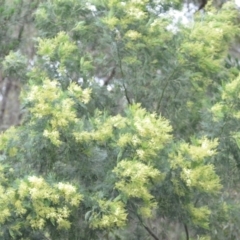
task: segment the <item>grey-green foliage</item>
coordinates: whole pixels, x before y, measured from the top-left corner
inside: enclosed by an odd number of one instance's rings
[[[40,174],[48,178],[48,182],[69,181],[79,185],[85,198],[78,212],[72,215],[72,229],[61,238],[91,239],[106,238],[121,239],[147,239],[149,234],[145,224],[159,237],[165,233],[156,230],[163,218],[170,222],[180,224],[181,235],[185,235],[184,226],[192,237],[196,238],[201,235],[213,239],[237,239],[237,227],[239,220],[234,213],[239,207],[238,201],[232,201],[235,187],[238,183],[239,150],[238,145],[238,70],[234,64],[226,60],[230,46],[239,32],[237,22],[237,11],[232,3],[225,4],[220,10],[210,9],[203,14],[197,13],[194,17],[194,21],[184,25],[178,22],[172,30],[173,20],[166,12],[172,8],[179,9],[182,5],[181,1],[143,1],[94,0],[90,1],[68,0],[41,1],[33,15],[38,37],[36,38],[37,48],[33,66],[26,71],[25,58],[12,52],[3,61],[4,70],[6,74],[22,71],[29,81],[24,87],[22,99],[26,113],[22,126],[3,138],[4,163],[11,164],[15,169],[15,178],[21,178],[29,174]],[[135,103],[140,103],[148,111],[166,117],[173,127],[172,134],[174,140],[163,144],[154,140],[164,135],[164,125],[157,128],[147,120],[149,116],[140,113]],[[121,209],[116,224],[121,227],[125,216],[122,210],[122,204],[128,212],[128,228],[116,230],[109,222],[115,209]],[[138,177],[136,170],[139,166],[151,181],[147,182],[144,177],[139,181],[145,188],[135,196],[131,193],[138,184],[131,175]],[[91,101],[79,100],[74,83],[86,90],[92,88]],[[127,118],[125,127],[119,128],[113,117],[118,113]],[[152,138],[152,143],[147,137],[140,140],[135,136],[137,128],[142,135],[146,131]],[[54,240],[60,237],[51,224],[50,231]],[[149,209],[153,210],[156,216],[147,222],[145,218],[149,215]],[[220,190],[219,177],[222,181],[223,188],[221,198],[216,194]],[[105,230],[101,230],[105,223],[101,219],[104,215],[108,219]],[[160,180],[154,174],[156,168],[162,173]],[[107,86],[102,86],[98,81],[110,80]],[[153,194],[155,201],[150,202],[148,194]],[[141,161],[148,158],[148,168]],[[134,114],[129,113],[128,105],[132,107]],[[13,17],[13,6],[8,12]],[[218,153],[212,151],[218,144]],[[26,231],[24,236],[33,237]],[[137,165],[137,158],[141,160]],[[214,175],[215,170],[219,176]]]
[[[75,81],[82,78],[88,81],[92,77],[106,80],[114,68],[116,73],[109,83],[114,86],[111,99],[107,100],[103,97],[109,94],[102,88],[98,90],[98,84],[90,83],[96,88],[99,106],[104,107],[110,104],[118,112],[124,97],[127,103],[138,102],[151,111],[156,111],[170,119],[176,131],[180,131],[187,139],[189,134],[193,134],[200,121],[199,110],[203,110],[207,100],[205,98],[206,94],[210,95],[217,88],[220,81],[228,78],[228,74],[223,65],[223,60],[227,53],[228,46],[233,40],[236,30],[234,30],[234,12],[230,9],[222,10],[215,16],[208,15],[195,18],[196,23],[191,23],[186,27],[179,24],[175,27],[182,30],[175,33],[166,29],[171,23],[171,19],[166,16],[157,17],[156,13],[148,10],[147,4],[138,3],[137,10],[141,11],[142,17],[137,17],[124,10],[124,3],[97,1],[88,3],[77,1],[64,2],[58,1],[51,4],[43,3],[36,13],[36,17],[40,32],[52,34],[59,31],[67,31],[75,42],[77,39],[80,60],[76,57],[76,61],[71,61],[71,66],[67,65],[69,77],[64,74],[60,78],[68,77]],[[51,12],[56,12],[58,17],[51,21]],[[56,63],[56,56],[52,56],[49,63]],[[153,10],[158,5],[151,3]],[[68,4],[73,4],[70,12]],[[131,8],[131,3],[127,3],[127,7]],[[224,25],[227,21],[230,25]]]

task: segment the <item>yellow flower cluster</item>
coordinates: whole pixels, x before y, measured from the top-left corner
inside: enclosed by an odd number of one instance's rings
[[[80,86],[73,82],[69,85],[68,89],[68,93],[76,97],[80,101],[86,104],[87,103],[90,101],[91,93],[92,90],[87,88],[83,90]]]
[[[108,6],[109,10],[109,14],[101,18],[101,20],[111,31],[115,31],[117,36],[116,39],[118,40],[122,40],[121,36],[125,36],[125,47],[131,49],[136,50],[139,46],[132,44],[137,39],[143,40],[145,34],[142,34],[141,26],[135,25],[136,21],[138,23],[146,19],[147,16],[146,11],[146,7],[148,0],[135,0],[123,1],[109,0],[104,3]],[[137,63],[137,58],[131,57],[124,57],[124,61],[133,63]],[[146,34],[146,38],[150,39],[151,37]],[[161,38],[160,34],[158,38]],[[121,17],[120,14],[118,14],[121,13]]]
[[[14,156],[17,154],[18,150],[16,147],[7,148],[8,141],[11,137],[12,140],[18,140],[18,134],[16,134],[16,129],[15,127],[11,127],[9,128],[4,132],[0,134],[0,150],[4,150],[8,149],[8,154],[13,157]],[[0,175],[1,173],[1,165],[0,167]]]
[[[117,176],[120,180],[116,182],[115,186],[122,194],[128,198],[137,198],[142,200],[142,205],[139,209],[139,213],[146,217],[150,217],[152,213],[152,209],[156,208],[156,204],[153,200],[153,196],[150,193],[150,179],[153,181],[162,181],[164,177],[158,170],[153,168],[152,166],[146,165],[140,162],[127,160],[123,160],[119,162],[113,171]]]
[[[213,120],[215,121],[219,120],[223,118],[225,113],[224,108],[225,110],[224,104],[220,103],[216,103],[211,109],[211,111],[213,115]]]
[[[137,39],[142,37],[141,33],[138,32],[134,30],[128,30],[130,31],[126,32],[125,37],[130,38],[132,40],[137,40]]]
[[[130,18],[134,18],[136,20],[141,20],[145,18],[146,17],[146,13],[140,8],[136,7],[138,6],[130,5],[130,7],[126,8],[126,12],[127,14]]]
[[[208,220],[211,212],[206,206],[200,207],[197,208],[192,205],[194,204],[189,204],[187,207],[187,209],[189,212],[192,218],[193,223],[198,226],[200,226],[207,229],[209,228],[209,224]]]
[[[222,65],[221,59],[225,58],[227,55],[229,43],[234,36],[239,30],[234,26],[234,21],[233,19],[237,17],[237,12],[233,4],[225,4],[229,7],[228,11],[222,11],[215,15],[211,14],[206,15],[205,21],[197,21],[191,26],[184,29],[188,37],[186,39],[181,45],[179,49],[179,60],[185,65],[190,59],[194,59],[198,61],[198,67],[202,69],[203,72],[208,71],[217,73],[221,69]],[[200,19],[201,18],[200,14],[195,16]],[[205,81],[201,81],[201,84],[205,84]],[[228,22],[228,24],[224,23]]]
[[[154,156],[157,156],[159,150],[161,150],[166,143],[171,140],[171,136],[169,133],[172,129],[167,120],[158,117],[154,114],[147,114],[145,109],[143,109],[138,106],[132,106],[130,110],[132,117],[132,123],[135,134],[133,135],[131,144],[136,147],[137,147],[135,156],[139,159],[146,161],[150,161]]]
[[[117,25],[118,23],[119,25],[120,20],[117,18],[113,16],[109,17],[110,16],[103,18],[102,19],[103,23],[104,23],[108,26],[110,30],[113,30]]]
[[[83,197],[77,191],[75,187],[68,183],[59,183],[54,186],[49,185],[42,177],[31,176],[26,180],[19,180],[14,188],[6,188],[0,185],[0,223],[5,224],[10,216],[17,216],[18,218],[17,222],[11,225],[10,230],[19,232],[21,230],[21,226],[31,227],[33,229],[44,229],[49,219],[53,224],[54,222],[59,229],[70,229],[70,223],[68,219],[72,213],[73,208],[77,206]]]
[[[190,188],[196,189],[201,192],[212,193],[218,193],[221,188],[220,180],[218,176],[215,172],[214,166],[211,164],[206,164],[206,158],[212,156],[216,153],[215,149],[218,144],[217,140],[210,141],[206,138],[202,138],[201,140],[198,140],[192,145],[184,143],[180,144],[177,154],[170,154],[170,159],[171,167],[173,170],[181,168],[180,178],[184,181],[186,185]],[[181,190],[181,186],[179,184],[179,179],[173,177],[172,182],[174,184],[176,193],[180,195],[185,195],[184,191]]]
[[[44,38],[45,39],[39,39],[38,53],[39,55],[51,58],[54,57],[55,54],[57,54],[59,58],[60,58],[62,63],[68,58],[74,55],[77,49],[77,46],[73,43],[71,41],[69,35],[64,32],[59,32],[57,36],[56,37],[52,39],[48,39]],[[43,9],[36,13],[41,15],[44,16],[45,12],[44,14]]]
[[[159,151],[163,148],[166,143],[170,141],[172,137],[170,133],[169,133],[172,129],[168,121],[160,117],[158,117],[154,114],[150,114],[146,112],[146,110],[141,108],[140,105],[132,105],[130,108],[127,116],[123,117],[119,115],[111,117],[107,117],[100,113],[99,112],[92,121],[93,127],[91,131],[74,132],[73,134],[78,142],[83,142],[96,141],[101,144],[101,143],[105,143],[110,140],[114,140],[112,144],[119,148],[123,150],[127,147],[131,147],[131,158],[134,159],[135,158],[144,161],[153,161],[154,157],[158,156]]]
[[[234,118],[238,120],[240,119],[240,113],[239,109],[238,102],[240,98],[240,74],[238,74],[238,76],[224,85],[221,98],[221,101],[217,103],[211,108],[211,112],[213,113],[213,119],[216,121],[223,119],[224,116],[226,116]]]
[[[98,114],[92,121],[94,129],[92,131],[88,132],[87,131],[77,132],[73,133],[77,141],[82,142],[86,142],[91,140],[95,140],[99,142],[100,143],[105,142],[112,138],[114,138],[114,132],[113,134],[114,129],[116,129],[120,130],[125,128],[126,126],[127,119],[119,115],[111,117],[105,117],[100,113],[98,113]]]
[[[237,78],[228,83],[224,86],[224,90],[222,94],[222,99],[224,100],[228,99],[232,100],[237,97],[238,98],[240,98],[240,74]]]
[[[59,132],[57,130],[53,131],[44,130],[43,135],[45,137],[51,140],[51,141],[54,145],[59,146],[61,143],[60,139],[59,141],[60,136]]]
[[[127,147],[131,147],[131,152],[130,157],[133,159],[138,159],[142,161],[153,161],[154,157],[158,156],[159,152],[167,142],[171,140],[171,134],[169,133],[172,129],[167,120],[158,117],[154,114],[149,114],[143,109],[138,105],[132,105],[126,117],[123,117],[119,115],[111,117],[106,117],[102,114],[98,113],[92,121],[93,125],[93,129],[90,131],[74,132],[73,134],[78,142],[83,142],[96,141],[100,144],[105,143],[110,140],[113,140],[112,144],[119,148],[123,150]]]
[[[0,223],[3,224],[6,220],[7,218],[11,216],[11,214],[10,210],[8,206],[10,200],[11,201],[13,198],[13,196],[8,194],[6,194],[6,192],[3,186],[0,186],[0,213],[1,211],[0,218]]]
[[[27,96],[28,100],[34,103],[32,107],[30,107],[30,111],[33,115],[33,120],[43,119],[41,118],[47,119],[48,124],[46,124],[47,128],[44,130],[43,135],[51,141],[54,145],[58,146],[61,144],[60,135],[60,131],[66,127],[71,123],[75,123],[77,121],[76,112],[74,108],[74,100],[70,98],[73,97],[77,99],[83,103],[87,103],[90,99],[91,89],[86,89],[82,90],[80,86],[75,83],[71,83],[68,88],[67,94],[62,91],[57,81],[52,81],[48,79],[45,79],[42,86],[33,86]],[[31,123],[34,124],[34,121]]]
[[[122,227],[126,224],[127,216],[126,210],[124,208],[124,204],[120,201],[99,200],[98,202],[100,210],[100,213],[93,213],[92,218],[90,224],[92,228],[101,228]]]

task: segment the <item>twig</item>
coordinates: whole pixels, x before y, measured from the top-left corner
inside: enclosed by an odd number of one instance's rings
[[[125,96],[129,105],[131,105],[131,102],[127,92],[127,89],[124,83],[122,84],[124,88]]]
[[[142,225],[147,231],[155,240],[159,240],[159,238],[152,232],[150,228],[145,225],[140,217],[137,213],[135,213],[139,220]]]
[[[162,93],[157,105],[157,112],[161,111],[160,110],[161,103],[166,89],[171,79],[174,75],[178,67],[176,67],[171,74],[167,77],[165,85],[164,85]]]
[[[124,75],[122,67],[122,63],[120,57],[118,46],[117,47],[117,52],[119,63],[119,65],[122,77],[124,80]],[[122,83],[123,89],[124,87],[125,96],[129,105],[131,105],[131,101],[128,95],[127,89],[124,83]]]
[[[184,223],[184,227],[186,235],[186,240],[189,240],[189,233],[187,225]]]
[[[148,232],[155,240],[159,240],[159,238],[146,226],[142,223],[143,226]]]
[[[115,75],[116,72],[115,71],[116,67],[114,67],[112,71],[111,72],[111,73],[104,82],[104,86],[107,86],[112,79]]]

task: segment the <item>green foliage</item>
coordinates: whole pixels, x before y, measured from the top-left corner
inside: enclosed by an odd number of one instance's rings
[[[13,52],[11,51],[5,58],[3,62],[2,61],[3,69],[4,73],[7,75],[19,75],[23,74],[23,69],[25,69],[27,64],[26,65],[26,60],[24,56],[18,52]]]
[[[92,118],[77,117],[77,105],[74,101],[85,103],[89,102],[89,89],[82,89],[74,83],[70,84],[67,90],[63,91],[56,81],[44,80],[42,86],[33,86],[25,97],[29,105],[29,119],[21,128],[8,130],[2,136],[2,146],[9,163],[11,162],[18,173],[19,161],[26,166],[32,161],[28,159],[29,152],[25,150],[26,146],[21,144],[24,140],[33,150],[31,158],[42,161],[41,165],[47,165],[47,172],[35,167],[34,174],[52,174],[58,179],[62,178],[69,164],[80,173],[79,176],[69,176],[70,181],[78,182],[83,186],[85,194],[93,200],[92,210],[87,214],[90,227],[100,229],[110,229],[125,226],[127,222],[127,215],[132,215],[136,217],[149,218],[153,216],[153,211],[158,208],[158,193],[151,193],[151,189],[160,184],[169,184],[165,176],[170,173],[175,176],[170,179],[173,185],[173,193],[181,197],[187,196],[187,200],[183,204],[175,203],[177,207],[182,207],[192,220],[193,225],[207,227],[210,210],[205,206],[197,208],[190,204],[196,193],[217,194],[220,189],[220,181],[211,164],[206,164],[204,159],[213,155],[217,142],[212,142],[206,139],[196,140],[196,146],[182,143],[175,144],[176,153],[168,154],[169,168],[161,169],[161,150],[173,141],[170,133],[171,129],[168,122],[155,114],[149,113],[138,105],[132,105],[126,112],[126,116],[108,116],[98,111]],[[49,205],[58,203],[56,193],[44,182],[43,178],[29,177],[27,183],[19,184],[19,205],[28,200],[32,203],[31,211],[38,217],[29,220],[29,225],[33,228],[43,229],[49,218]],[[62,174],[56,171],[60,152],[64,160],[70,154],[74,145],[77,150],[87,157],[88,162],[98,149],[106,149],[106,164],[100,168],[106,175],[97,175],[92,172],[95,167],[84,166],[83,159],[79,159],[80,165],[69,160],[65,164]],[[69,201],[70,206],[76,204],[78,197],[69,195],[76,188],[60,183],[56,185],[65,195],[64,201]],[[43,140],[47,143],[43,150],[49,154],[52,150],[54,158],[50,159],[51,153],[44,159],[38,149]],[[46,201],[47,206],[36,208],[34,204],[35,199],[39,202]],[[70,228],[68,221],[63,218],[63,227]],[[25,210],[19,207],[24,219]],[[137,212],[130,213],[132,208],[138,208]],[[51,220],[58,222],[58,215]],[[100,195],[93,193],[94,188]],[[66,217],[71,216],[68,210]],[[24,198],[30,194],[29,200]],[[24,194],[21,193],[24,184]],[[165,209],[165,214],[171,216]],[[88,174],[90,178],[86,178],[85,174]],[[99,186],[104,187],[101,192]],[[184,187],[179,186],[180,181]],[[81,206],[84,213],[85,207]],[[33,170],[31,164],[29,170]],[[91,178],[91,186],[88,185]],[[53,210],[57,214],[59,210]],[[42,234],[48,234],[45,230]],[[76,158],[73,154],[71,158]],[[19,233],[24,234],[18,229]]]
[[[164,219],[181,225],[181,231],[195,239],[222,239],[216,232],[226,238],[231,233],[231,239],[237,239],[237,235],[230,230],[240,221],[234,213],[239,207],[239,200],[232,201],[233,190],[238,183],[240,133],[238,128],[240,79],[236,65],[226,64],[229,47],[239,32],[237,21],[237,12],[233,3],[227,3],[219,10],[211,9],[203,15],[196,13],[193,22],[187,24],[175,23],[168,13],[171,8],[181,9],[182,1],[118,0],[79,1],[75,0],[53,0],[40,2],[34,14],[34,23],[37,30],[36,53],[31,67],[21,51],[11,51],[3,56],[2,67],[6,76],[16,75],[28,80],[22,89],[21,98],[25,114],[21,125],[7,130],[0,136],[1,164],[0,230],[4,239],[147,239],[151,236],[162,235],[151,225]],[[6,18],[15,16],[13,5],[3,10]],[[138,238],[133,231],[145,232]]]

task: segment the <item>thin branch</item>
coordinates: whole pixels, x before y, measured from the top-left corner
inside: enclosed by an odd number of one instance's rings
[[[162,100],[166,89],[169,84],[169,83],[171,79],[174,75],[176,71],[178,68],[179,67],[176,67],[171,74],[167,77],[165,85],[164,85],[162,93],[157,105],[157,112],[161,111],[160,110]]]
[[[144,224],[141,218],[138,214],[134,212],[134,213],[137,217],[142,225],[146,230],[153,238],[153,239],[158,240],[160,239],[151,231],[151,229]]]
[[[184,227],[186,235],[186,240],[189,240],[189,233],[187,225],[184,223]]]
[[[104,82],[104,86],[107,86],[112,79],[115,75],[116,71],[115,72],[116,67],[114,67],[111,72],[111,73]]]
[[[122,63],[120,57],[118,45],[117,45],[116,49],[117,47],[117,52],[119,63],[119,65],[122,77],[124,80],[124,75],[122,67]],[[124,87],[125,96],[129,105],[131,105],[131,101],[128,95],[127,89],[124,83],[122,83],[123,89]]]
[[[155,240],[159,240],[159,238],[146,226],[142,223],[143,226],[148,232]]]
[[[20,27],[18,35],[18,39],[17,37],[19,44],[20,42],[21,41],[24,30],[25,25],[23,23]]]
[[[125,96],[129,105],[131,105],[131,101],[128,95],[127,90],[127,89],[124,83],[122,84],[124,88]]]

